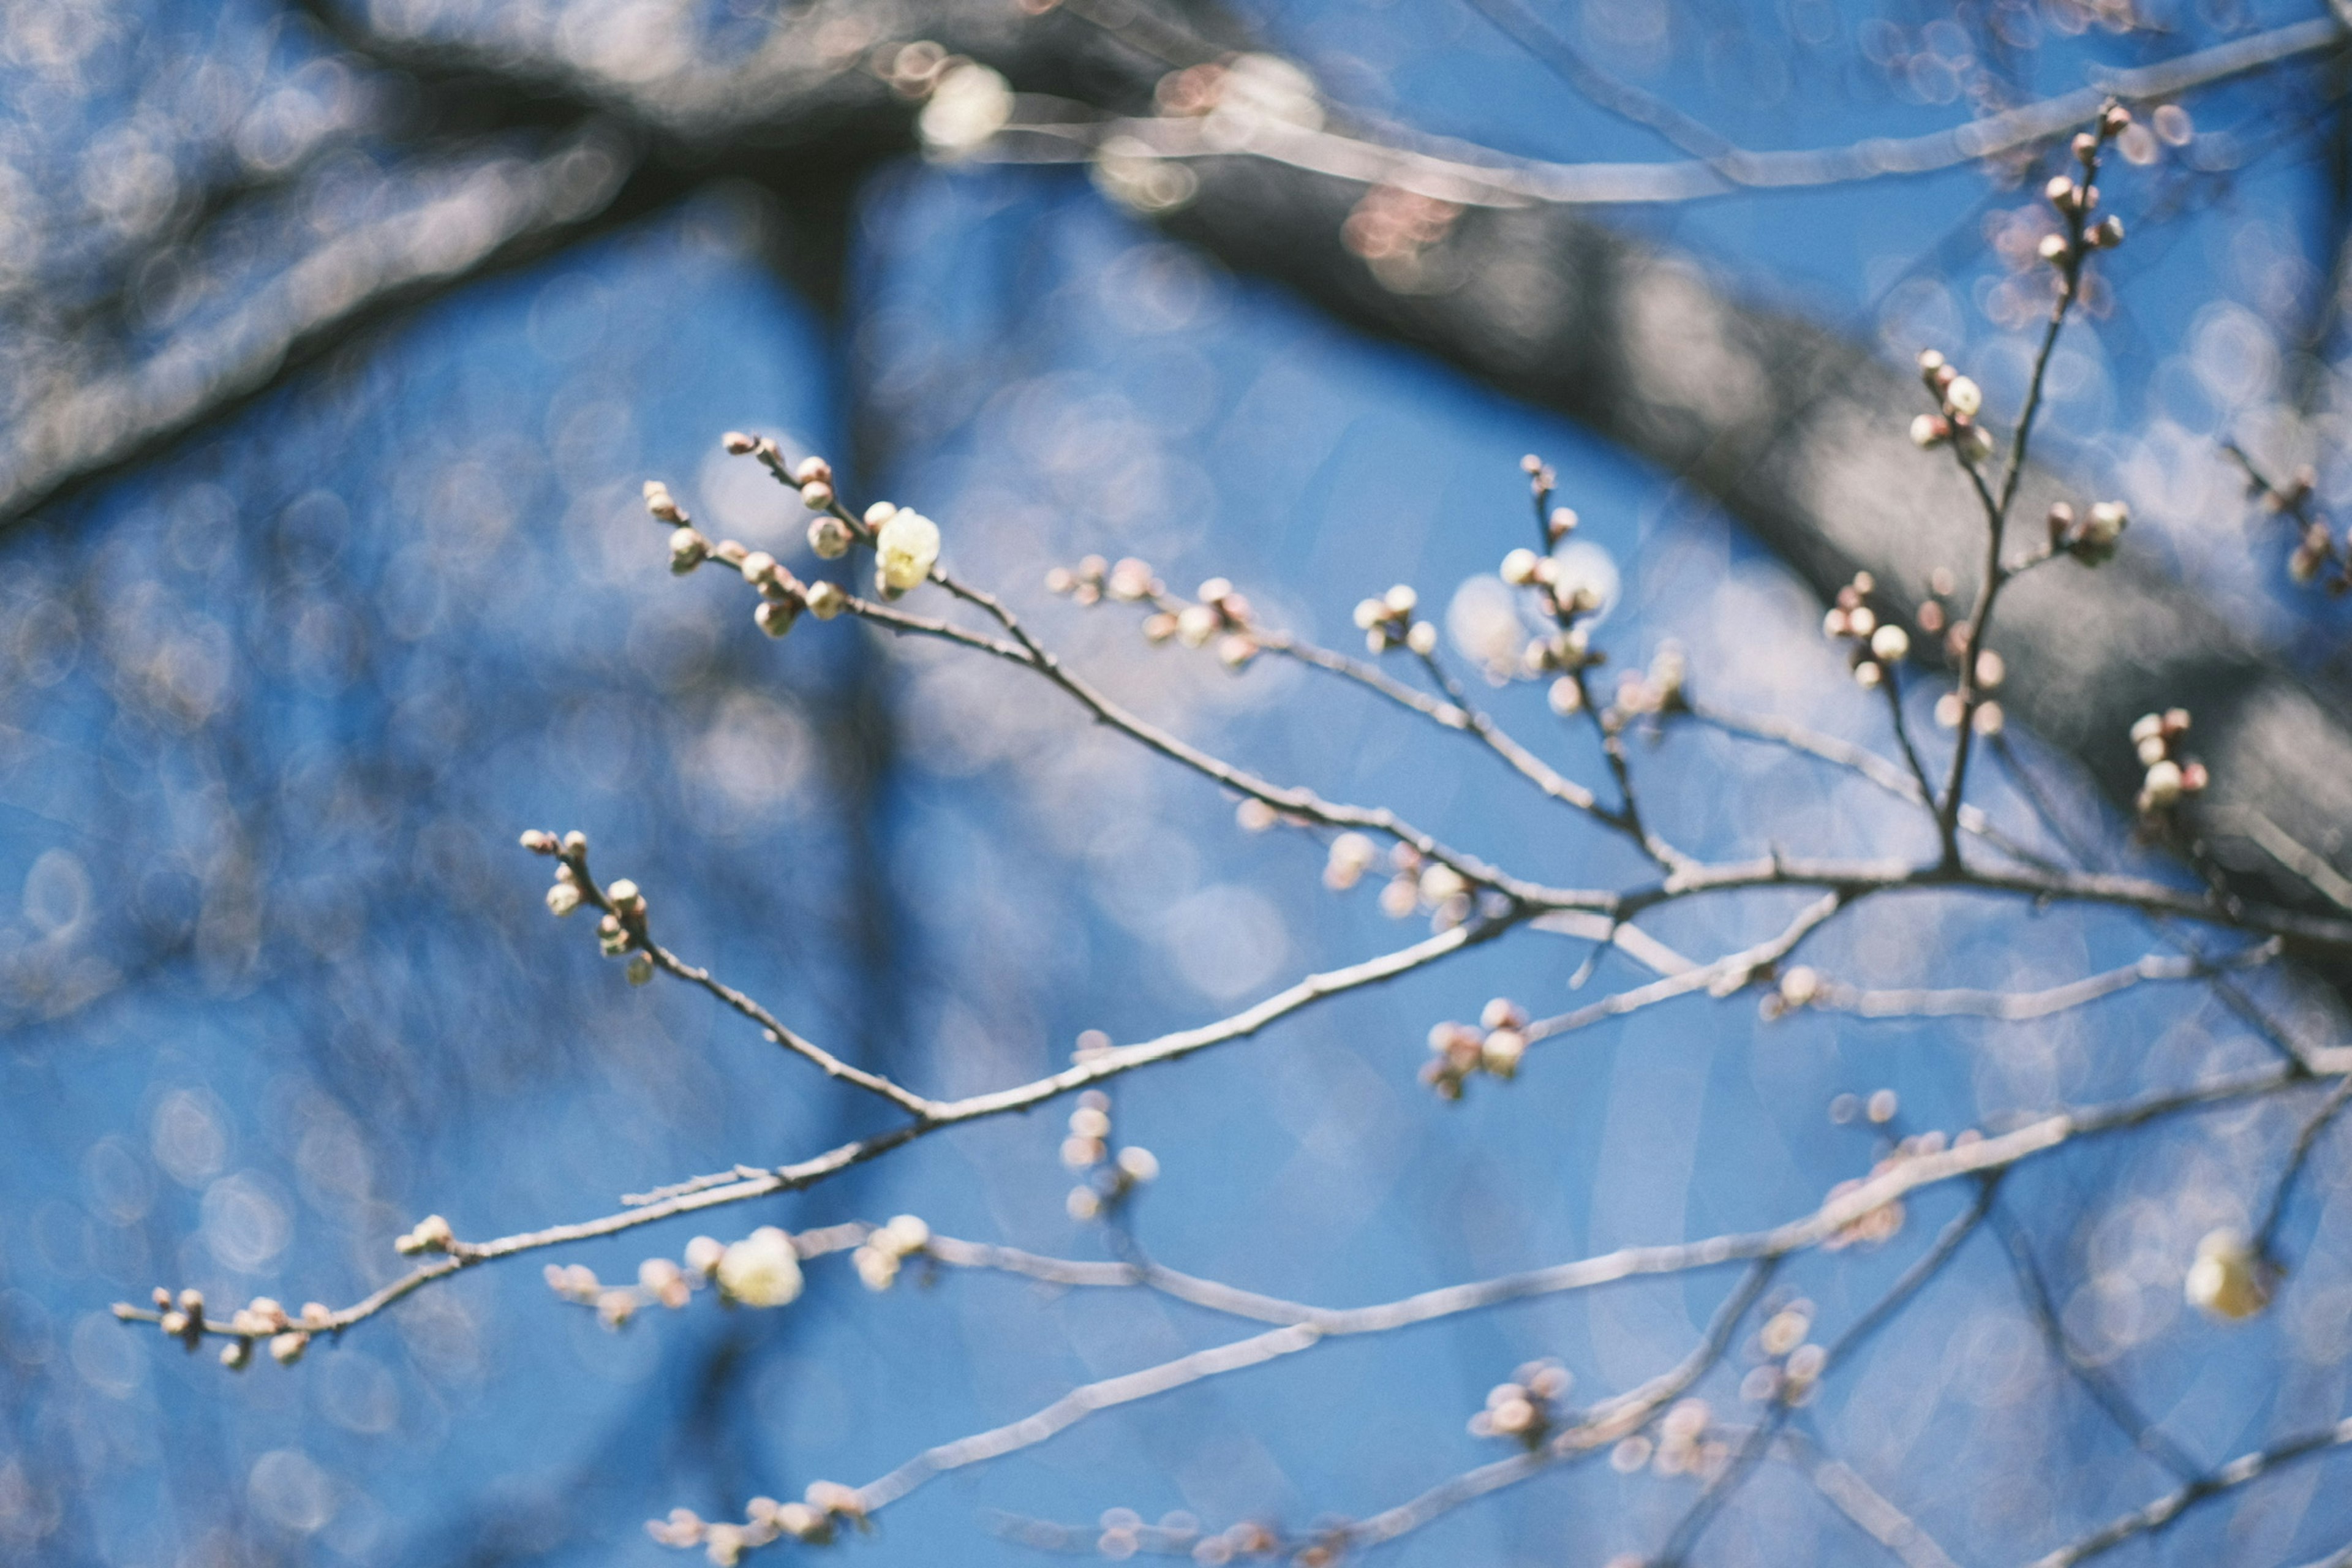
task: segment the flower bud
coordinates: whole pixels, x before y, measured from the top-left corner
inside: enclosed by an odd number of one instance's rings
[[[1412,625],[1406,636],[1406,645],[1411,651],[1424,658],[1434,653],[1438,641],[1438,633],[1434,623],[1423,620]]]
[[[683,1257],[686,1268],[708,1278],[717,1268],[725,1251],[724,1246],[715,1238],[706,1236],[698,1236],[690,1240],[684,1251]]]
[[[1148,1184],[1157,1179],[1160,1168],[1157,1158],[1148,1149],[1138,1146],[1129,1146],[1119,1151],[1117,1160],[1118,1168],[1130,1181],[1139,1184]]]
[[[640,951],[631,955],[627,963],[625,973],[628,983],[634,986],[641,986],[650,982],[655,973],[655,964],[649,953]]]
[[[1945,405],[1954,415],[1963,418],[1971,418],[1980,410],[1982,399],[1980,388],[1972,379],[1966,376],[1958,376],[1945,390]]]
[[[1880,625],[1872,635],[1870,645],[1873,654],[1880,660],[1890,663],[1899,661],[1907,656],[1910,647],[1908,635],[1902,626],[1891,624]]]
[[[851,1260],[866,1289],[878,1292],[887,1290],[894,1284],[900,1268],[900,1262],[896,1255],[870,1245],[857,1247]]]
[[[412,1256],[425,1252],[445,1253],[453,1245],[454,1236],[448,1222],[439,1215],[430,1215],[395,1243],[396,1249],[403,1254]]]
[[[821,580],[809,584],[803,592],[807,609],[820,620],[831,620],[848,607],[850,595],[837,584],[829,581]]]
[[[1376,849],[1371,840],[1360,833],[1349,832],[1339,835],[1330,845],[1324,875],[1325,885],[1335,891],[1344,891],[1354,887],[1376,862]]]
[[[2139,799],[2143,809],[2163,810],[2177,805],[2183,792],[2183,775],[2179,765],[2167,758],[2148,766]]]
[[[799,605],[790,601],[764,601],[754,610],[755,624],[770,637],[782,637],[789,632],[799,614]]]
[[[272,1336],[269,1342],[269,1352],[272,1358],[281,1365],[290,1365],[299,1361],[306,1350],[310,1339],[310,1333],[299,1331],[288,1331]]]
[[[568,882],[557,882],[550,887],[545,896],[546,905],[551,913],[558,918],[566,917],[576,911],[582,902],[582,894],[576,886]]]
[[[2086,237],[2093,244],[2104,248],[2111,248],[2121,245],[2125,236],[2124,225],[2118,216],[2110,216],[2090,230]]]
[[[1497,997],[1490,1000],[1483,1009],[1480,1017],[1481,1027],[1490,1030],[1521,1027],[1527,1021],[1526,1010],[1508,998]]]
[[[687,512],[676,501],[663,483],[657,480],[646,480],[643,488],[643,496],[649,514],[660,521],[679,524],[688,521]]]
[[[731,455],[747,455],[754,450],[756,443],[753,437],[740,431],[729,431],[722,437],[722,445],[725,451]]]
[[[803,458],[793,467],[791,476],[794,483],[804,487],[811,484],[830,484],[834,475],[829,463],[824,457],[812,455]]]
[[[1921,351],[1917,357],[1917,364],[1923,377],[1931,380],[1947,366],[1947,359],[1938,350],[1928,348]]]
[[[808,531],[808,540],[811,550],[820,558],[828,560],[839,559],[847,553],[852,544],[852,536],[847,526],[835,517],[825,515],[813,521]]]
[[[242,1371],[249,1364],[252,1352],[252,1341],[239,1337],[222,1347],[219,1359],[223,1366],[231,1371]]]
[[[1504,581],[1514,585],[1525,586],[1534,582],[1538,557],[1532,550],[1521,548],[1510,551],[1503,559],[1500,568],[1500,574]]]
[[[531,852],[545,855],[553,855],[559,847],[556,836],[542,830],[525,830],[520,838],[520,847]]]
[[[2038,247],[2038,254],[2043,261],[2055,265],[2063,264],[2071,254],[2072,247],[2067,237],[2062,234],[2053,233],[2043,237]]]
[[[1948,422],[1941,416],[1922,413],[1915,417],[1909,427],[1910,437],[1916,446],[1923,449],[1930,449],[1948,439],[1950,432]]]
[[[1496,1028],[1488,1033],[1480,1046],[1479,1063],[1490,1075],[1507,1080],[1514,1077],[1528,1046],[1524,1035],[1515,1028]]]
[[[2242,1233],[2225,1227],[2210,1232],[2199,1242],[2197,1255],[2183,1284],[2187,1302],[2209,1313],[2233,1321],[2242,1321],[2263,1310],[2272,1295],[2272,1268]]]
[[[833,504],[835,493],[830,484],[820,482],[810,482],[800,486],[800,498],[804,507],[811,510],[823,511]]]
[[[1553,681],[1548,691],[1548,704],[1555,714],[1564,718],[1574,714],[1583,709],[1584,700],[1581,687],[1573,676],[1561,676]]]

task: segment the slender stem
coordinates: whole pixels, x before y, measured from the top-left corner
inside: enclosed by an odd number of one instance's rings
[[[2089,247],[2086,244],[2086,203],[2073,203],[2063,214],[2068,247],[2059,264],[2060,288],[2032,368],[2025,401],[2014,428],[1998,498],[1990,491],[1964,437],[1952,441],[1953,451],[1979,496],[1987,521],[1986,549],[1978,597],[1959,647],[1959,717],[1951,769],[1937,814],[1945,865],[1956,868],[1961,863],[1957,821],[1965,788],[1977,714],[1982,701],[1979,668],[1987,629],[2000,591],[2014,572],[2001,558],[2011,508],[2023,475],[2032,430],[2043,400],[2048,369],[2063,328],[2079,295]],[[2077,189],[2095,190],[2104,132],[2096,149],[2083,163]]]
[[[2195,1460],[2168,1438],[2105,1374],[2082,1356],[2072,1342],[2024,1233],[2007,1214],[1996,1210],[1990,1217],[2011,1259],[2022,1298],[2046,1343],[2105,1415],[2134,1445],[2180,1479],[2191,1479],[2201,1469]]]
[[[1912,1264],[1874,1306],[1826,1348],[1816,1383],[1893,1318],[1906,1302],[1946,1267],[1986,1216],[1999,1183],[1998,1172],[1981,1178],[1972,1204],[1946,1226],[1929,1250]],[[1651,1568],[1681,1568],[1701,1534],[1763,1460],[1797,1408],[1792,1397],[1786,1394],[1776,1399],[1769,1415],[1673,1528]]]

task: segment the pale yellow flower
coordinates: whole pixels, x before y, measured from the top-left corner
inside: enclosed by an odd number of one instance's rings
[[[790,1303],[802,1293],[803,1279],[798,1258],[788,1234],[778,1228],[766,1226],[726,1248],[715,1269],[719,1287],[730,1299],[751,1307],[776,1307]]]
[[[877,574],[886,594],[902,594],[925,581],[938,559],[941,538],[936,523],[911,510],[898,510],[878,528],[877,536]]]

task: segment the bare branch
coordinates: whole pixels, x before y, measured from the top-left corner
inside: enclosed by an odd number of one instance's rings
[[[2132,963],[2041,991],[2019,992],[1969,989],[1866,990],[1835,983],[1823,984],[1806,1005],[1870,1018],[1953,1016],[1975,1016],[2008,1021],[2033,1020],[2080,1007],[2146,983],[2209,979],[2225,972],[2265,965],[2278,959],[2281,945],[2273,940],[2213,961],[2196,956],[2146,955]]]
[[[1370,184],[1384,184],[1461,205],[1488,207],[1655,205],[1716,198],[1746,191],[1785,190],[1931,174],[2026,151],[2065,135],[2088,121],[2109,98],[2128,103],[2155,101],[2339,48],[2347,34],[2333,18],[2294,24],[2145,68],[2097,73],[2095,85],[1967,122],[1951,130],[1911,138],[1877,138],[1824,150],[1758,152],[1734,148],[1687,162],[1558,163],[1506,157],[1485,148],[1432,138],[1398,136],[1396,145],[1265,117],[1212,126],[1201,119],[1160,116],[1087,121],[1068,118],[1083,107],[1033,100],[1033,108],[1054,115],[1009,124],[1006,132],[1037,146],[993,145],[978,155],[1003,163],[1087,159],[1112,142],[1130,154],[1182,160],[1245,155],[1304,171]]]
[[[2195,1508],[2287,1464],[2327,1454],[2337,1447],[2352,1444],[2352,1418],[2243,1455],[2110,1523],[2107,1527],[2038,1559],[2032,1568],[2071,1568],[2139,1536],[2160,1532]]]
[[[1805,937],[1832,918],[1852,900],[1834,892],[1805,907],[1792,921],[1774,937],[1706,964],[1672,974],[1641,987],[1609,996],[1567,1014],[1530,1023],[1521,1032],[1530,1043],[1570,1032],[1654,1005],[1702,991],[1724,995],[1748,984],[1752,976],[1790,954]]]
[[[2168,1437],[2104,1372],[2082,1356],[2073,1344],[2024,1234],[2010,1216],[1996,1210],[1991,1219],[2004,1244],[2024,1301],[2044,1342],[2099,1408],[2134,1445],[2183,1481],[2194,1478],[2201,1467]]]

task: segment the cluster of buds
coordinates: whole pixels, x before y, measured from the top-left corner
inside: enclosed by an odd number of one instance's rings
[[[1560,1404],[1573,1384],[1570,1373],[1557,1362],[1546,1360],[1525,1363],[1513,1373],[1512,1380],[1497,1385],[1488,1393],[1484,1408],[1470,1418],[1467,1429],[1473,1436],[1514,1440],[1531,1452],[1540,1448],[1549,1434],[1559,1426],[1563,1413]]]
[[[1622,1474],[1632,1474],[1648,1467],[1660,1476],[1690,1475],[1711,1482],[1728,1463],[1731,1452],[1727,1440],[1710,1435],[1713,1411],[1705,1400],[1688,1397],[1673,1405],[1660,1420],[1654,1443],[1646,1434],[1635,1433],[1620,1441],[1612,1451],[1611,1466]]]
[[[1497,573],[1510,585],[1543,590],[1550,615],[1559,619],[1590,614],[1601,608],[1599,598],[1590,584],[1578,580],[1562,570],[1559,556],[1519,547],[1506,553]],[[1545,534],[1556,548],[1577,529],[1577,513],[1562,506],[1550,511]]]
[[[803,584],[767,552],[751,550],[732,539],[715,543],[686,522],[687,515],[660,480],[647,480],[644,488],[647,509],[657,521],[678,523],[669,539],[671,571],[678,575],[689,574],[708,560],[717,560],[736,569],[762,596],[753,617],[762,631],[772,637],[788,633],[803,609],[814,609],[821,618],[830,618],[846,605],[846,597],[832,584]],[[773,450],[773,442],[756,443],[740,433],[729,433],[729,450]],[[829,503],[831,492],[828,487],[822,488]]]
[[[1937,350],[1928,349],[1921,352],[1917,361],[1924,384],[1939,402],[1939,413],[1918,415],[1910,426],[1911,440],[1924,450],[1951,443],[1965,461],[1979,462],[1990,458],[1992,448],[1991,435],[1977,421],[1982,406],[1982,389],[1970,378],[1958,373]]]
[[[1936,722],[1944,729],[1958,729],[1965,719],[1976,733],[1989,738],[2000,734],[2005,729],[2005,713],[2000,702],[1989,695],[1999,690],[2006,679],[2006,663],[2000,654],[1989,648],[1976,654],[1973,711],[1957,689],[1940,694],[1934,709]],[[1965,625],[1955,625],[1946,641],[1956,661],[1966,658],[1969,631]]]
[[[1884,682],[1888,669],[1908,657],[1911,647],[1909,635],[1903,626],[1889,620],[1882,620],[1866,601],[1875,589],[1874,578],[1868,572],[1858,572],[1851,582],[1838,590],[1832,607],[1825,613],[1823,628],[1826,637],[1849,644],[1849,659],[1855,680],[1865,688],[1876,688]]]
[[[1423,254],[1442,242],[1462,213],[1460,205],[1378,183],[1366,191],[1341,226],[1341,240],[1350,252],[1364,259],[1376,279],[1394,291],[1408,292],[1425,288],[1430,280]]]
[[[674,525],[669,540],[671,573],[679,576],[689,574],[715,552],[711,542],[692,525],[688,511],[677,502],[662,481],[648,479],[642,488],[646,511],[658,521]]]
[[[1075,568],[1055,567],[1046,574],[1045,585],[1050,593],[1070,597],[1082,605],[1094,605],[1106,597],[1121,602],[1159,601],[1166,593],[1165,585],[1147,562],[1129,556],[1113,564],[1097,553],[1084,557]],[[1162,638],[1175,632],[1172,626],[1160,635]]]
[[[561,838],[547,830],[533,829],[523,832],[519,838],[522,847],[533,853],[559,858],[551,884],[544,899],[550,912],[558,918],[568,917],[579,909],[585,899],[575,862],[587,851],[585,836],[575,830]]]
[[[1603,716],[1603,726],[1612,732],[1636,718],[1659,716],[1689,711],[1687,659],[1679,644],[1669,641],[1658,647],[1646,672],[1624,671],[1620,677],[1613,703]],[[1556,710],[1561,706],[1556,695],[1552,704]]]
[[[1605,654],[1591,647],[1590,622],[1580,621],[1530,638],[1520,652],[1520,671],[1530,680],[1557,672],[1549,700],[1554,711],[1565,717],[1580,710],[1584,700],[1581,686],[1575,678],[1578,671],[1606,662]]]
[[[743,579],[761,593],[761,599],[753,616],[761,631],[772,637],[786,636],[808,604],[806,587],[767,551],[749,551],[737,564]]]
[[[1467,921],[1475,906],[1473,884],[1454,868],[1426,858],[1410,844],[1394,844],[1388,857],[1392,874],[1380,894],[1379,906],[1383,914],[1400,921],[1423,910],[1430,912],[1434,930],[1448,930]],[[1360,834],[1343,834],[1332,843],[1324,875],[1326,885],[1338,891],[1352,888],[1378,861],[1370,840]]]
[[[1427,1039],[1432,1057],[1420,1071],[1421,1080],[1447,1100],[1461,1100],[1469,1077],[1481,1072],[1507,1082],[1515,1077],[1529,1043],[1524,1031],[1529,1019],[1525,1010],[1509,999],[1497,997],[1487,1002],[1475,1026],[1450,1020],[1433,1026]]]
[[[586,1267],[547,1265],[543,1276],[551,1289],[562,1300],[594,1309],[604,1326],[616,1331],[625,1326],[640,1310],[655,1305],[676,1310],[687,1307],[695,1289],[708,1282],[708,1271],[683,1268],[672,1259],[655,1258],[640,1262],[635,1287],[606,1286]]]
[[[1829,1191],[1828,1201],[1833,1202],[1898,1168],[1910,1160],[1941,1153],[1948,1148],[1977,1142],[1982,1135],[1971,1129],[1948,1139],[1941,1131],[1931,1131],[1902,1138],[1874,1163],[1866,1177],[1839,1183]],[[1901,1231],[1906,1216],[1905,1205],[1897,1199],[1880,1205],[1850,1221],[1822,1244],[1826,1249],[1834,1250],[1856,1245],[1879,1246],[1890,1240]],[[1882,1090],[1872,1096],[1868,1105],[1871,1121],[1882,1123],[1894,1116],[1895,1098],[1891,1090]]]
[[[158,1286],[152,1292],[152,1317],[126,1303],[117,1303],[113,1312],[121,1321],[155,1321],[164,1337],[176,1340],[192,1354],[209,1332],[232,1336],[219,1353],[222,1365],[237,1372],[249,1365],[256,1342],[267,1343],[273,1361],[289,1366],[300,1359],[314,1333],[337,1328],[332,1310],[320,1302],[307,1303],[298,1316],[290,1316],[276,1300],[259,1296],[232,1314],[226,1323],[206,1321],[205,1296],[193,1287],[181,1290],[176,1297],[166,1288]]]
[[[633,880],[619,878],[605,889],[605,899],[612,908],[598,921],[599,949],[606,957],[628,956],[625,973],[631,986],[648,984],[655,973],[655,962],[648,950],[645,924],[646,907],[645,898]]]
[[[762,1496],[750,1500],[743,1522],[705,1521],[688,1509],[674,1509],[666,1519],[647,1521],[646,1531],[656,1543],[677,1548],[702,1547],[709,1560],[720,1568],[732,1568],[746,1552],[788,1538],[811,1545],[832,1542],[843,1524],[866,1527],[866,1506],[855,1489],[838,1483],[821,1481],[808,1487],[803,1501],[783,1502]]]
[[[250,1362],[252,1345],[266,1342],[270,1358],[281,1365],[291,1365],[302,1357],[313,1334],[334,1327],[331,1310],[318,1301],[305,1304],[299,1317],[291,1316],[272,1298],[257,1297],[232,1315],[226,1327],[236,1338],[223,1350],[222,1363],[233,1370],[240,1370]],[[197,1314],[191,1314],[192,1326]]]
[[[1067,1122],[1068,1133],[1059,1149],[1062,1164],[1084,1179],[1068,1193],[1065,1206],[1072,1220],[1091,1221],[1115,1213],[1139,1187],[1158,1178],[1160,1163],[1149,1150],[1138,1145],[1114,1147],[1109,1098],[1101,1090],[1084,1091]]]
[[[2203,763],[2181,758],[2178,743],[2190,728],[2190,715],[2185,709],[2174,709],[2143,716],[2133,724],[2130,733],[2139,761],[2146,770],[2136,805],[2144,824],[2156,825],[2186,796],[2203,791],[2210,781]]]
[[[2259,1313],[2271,1300],[2283,1270],[2243,1234],[2230,1227],[2213,1230],[2201,1238],[2183,1286],[2188,1303],[2213,1316],[2239,1321]]]
[[[906,1259],[924,1255],[930,1245],[931,1232],[926,1222],[914,1215],[900,1215],[871,1232],[853,1254],[852,1263],[866,1289],[878,1292],[892,1288]]]
[[[1811,1397],[1828,1359],[1824,1348],[1807,1340],[1815,1312],[1811,1302],[1795,1298],[1778,1307],[1766,1320],[1750,1349],[1759,1361],[1741,1382],[1741,1394],[1752,1402],[1801,1405]]]
[[[2263,479],[2244,454],[2233,446],[2228,449],[2245,470],[2252,493],[2260,497],[2264,510],[2285,519],[2296,529],[2296,543],[2288,559],[2289,576],[2298,584],[2308,586],[2334,569],[2324,584],[2328,593],[2338,595],[2352,590],[2352,534],[2348,534],[2340,550],[2326,519],[2312,509],[2317,477],[2311,466],[2300,466],[2284,485],[2274,485]]]
[[[1226,577],[1212,577],[1198,587],[1196,602],[1175,608],[1163,607],[1145,620],[1142,630],[1146,639],[1157,645],[1173,638],[1185,647],[1198,648],[1215,641],[1219,658],[1231,669],[1244,668],[1260,651],[1260,643],[1252,635],[1252,606]],[[1114,570],[1113,582],[1118,583],[1118,570]],[[1114,596],[1136,596],[1114,593]]]
[[[1423,658],[1434,652],[1439,638],[1434,622],[1414,619],[1419,602],[1416,591],[1408,584],[1399,584],[1390,588],[1384,595],[1361,600],[1352,612],[1355,625],[1364,632],[1368,649],[1376,655],[1400,644]]]
[[[2319,578],[2324,569],[2337,559],[2334,539],[2326,521],[2315,520],[2303,524],[2297,544],[2289,556],[2288,566],[2291,578],[2299,584],[2309,585]],[[2326,585],[2328,593],[2340,595],[2352,588],[2352,536],[2348,534],[2342,565]]]
[[[2130,521],[2129,506],[2119,500],[2095,502],[2079,516],[2072,505],[2060,500],[2050,508],[2045,520],[2052,551],[2065,553],[2086,564],[2096,564],[2112,558]]]
[[[454,1233],[446,1219],[437,1214],[427,1215],[410,1230],[394,1241],[395,1251],[404,1256],[448,1253],[455,1247]]]

